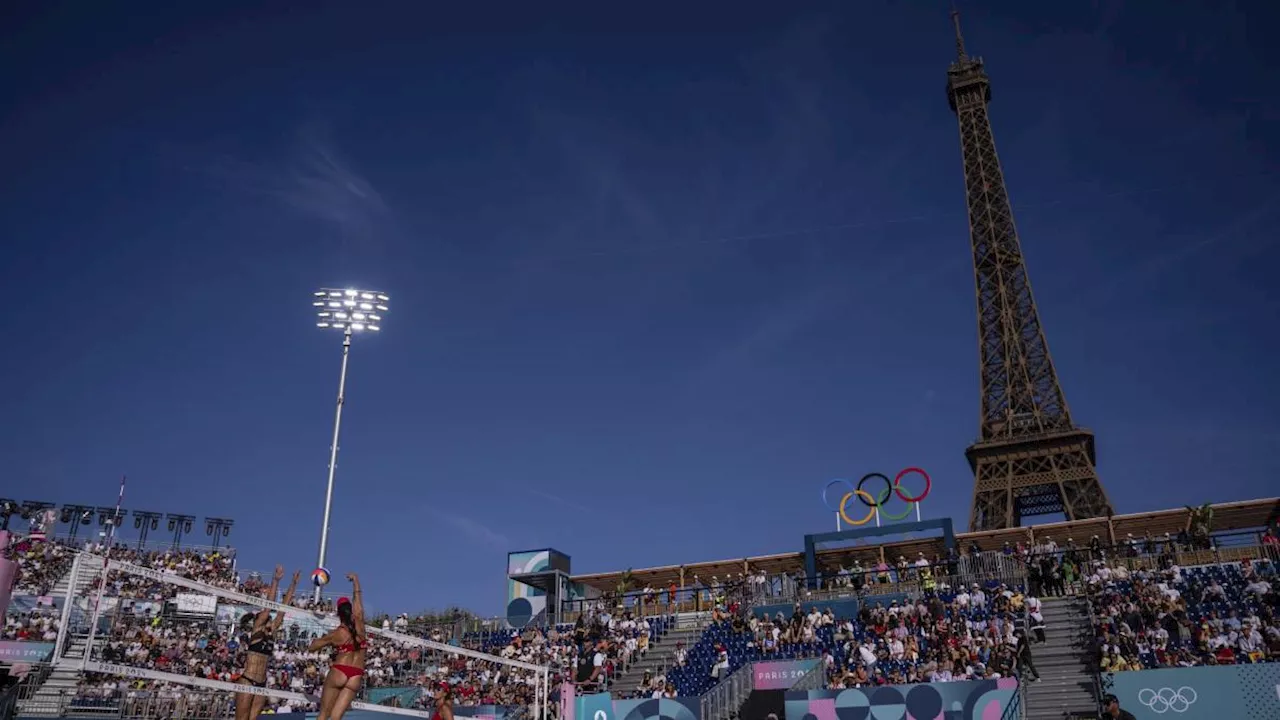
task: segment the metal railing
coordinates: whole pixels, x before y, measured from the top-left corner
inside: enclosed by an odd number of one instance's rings
[[[793,684],[790,690],[795,691],[802,691],[817,690],[825,688],[826,684],[826,668],[824,663],[820,662],[819,664],[806,673]]]
[[[619,608],[641,617],[713,610],[717,605],[737,600],[752,606],[853,597],[850,591],[858,587],[865,596],[918,593],[929,585],[1000,582],[1012,585],[1027,582],[1025,559],[1042,557],[1034,553],[1027,555],[1009,554],[1001,550],[985,550],[944,559],[930,567],[931,582],[922,582],[918,569],[911,565],[903,569],[891,565],[886,572],[871,566],[858,571],[822,572],[812,578],[799,573],[756,575],[722,582],[706,583],[696,580],[672,592],[668,589],[633,590],[621,595],[607,593],[599,597],[561,602],[558,623],[571,624],[580,616],[604,609],[616,613]],[[1237,561],[1248,558],[1280,560],[1280,545],[1263,545],[1261,532],[1233,531],[1212,535],[1209,547],[1193,547],[1186,543],[1178,544],[1173,556],[1181,566]],[[1143,537],[1131,545],[1126,542],[1092,548],[1086,545],[1074,548],[1074,554],[1084,562],[1103,556],[1111,561],[1159,557],[1160,552],[1146,552]],[[447,631],[460,637],[473,633],[492,632],[509,628],[505,617],[469,617],[457,622],[442,623]],[[1061,546],[1051,554],[1060,558],[1070,550]],[[1162,550],[1166,541],[1161,537],[1153,542]],[[436,623],[427,623],[428,632]]]
[[[747,663],[737,669],[700,697],[701,720],[727,720],[740,708],[754,688],[753,664]]]
[[[1021,720],[1025,715],[1023,708],[1024,706],[1025,683],[1019,681],[1014,693],[1009,703],[1005,708],[999,720]]]

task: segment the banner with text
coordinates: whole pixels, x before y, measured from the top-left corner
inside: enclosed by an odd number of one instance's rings
[[[1105,691],[1116,695],[1122,708],[1131,713],[1139,720],[1151,720],[1171,716],[1229,718],[1233,720],[1274,720],[1280,717],[1280,663],[1261,663],[1227,666],[1209,666],[1135,671],[1103,675]]]
[[[754,683],[753,688],[757,690],[788,690],[801,678],[819,666],[822,661],[817,659],[794,660],[757,662],[753,664],[752,670]]]
[[[0,641],[0,662],[12,662],[31,663],[40,662],[46,659],[55,647],[55,643],[7,641]]]

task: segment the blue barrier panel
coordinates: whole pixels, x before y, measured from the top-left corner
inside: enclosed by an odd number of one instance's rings
[[[1280,717],[1280,663],[1261,663],[1244,665],[1157,669],[1117,673],[1104,675],[1104,687],[1118,698],[1122,708],[1141,720],[1211,717],[1226,720],[1275,720]]]
[[[846,718],[906,718],[961,720],[988,720],[1000,718],[1017,693],[1017,681],[1011,678],[990,680],[894,685],[860,689],[798,691],[785,693],[785,720],[805,720],[806,715],[818,720],[842,720]]]
[[[573,715],[569,720],[700,720],[700,698],[650,698],[619,700],[613,700],[610,693],[597,694],[575,697]]]
[[[844,599],[801,602],[801,609],[807,613],[815,608],[822,611],[830,609],[837,618],[852,618],[856,616],[860,608],[859,600],[852,599]],[[773,617],[780,613],[785,617],[789,618],[794,611],[795,607],[794,603],[778,603],[759,606],[753,609],[753,613],[758,617]],[[878,604],[886,608],[894,601],[904,603],[908,596],[904,593],[893,593],[868,597],[864,600],[871,608]]]
[[[599,693],[590,695],[578,696],[575,700],[575,718],[579,720],[611,720],[615,718],[612,698],[610,693]]]
[[[657,698],[614,701],[613,707],[616,720],[700,720],[700,699],[696,698]],[[591,719],[578,716],[583,720]]]

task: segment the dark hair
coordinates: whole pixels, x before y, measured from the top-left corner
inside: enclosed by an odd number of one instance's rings
[[[337,614],[340,622],[352,634],[353,642],[359,637],[357,633],[353,615],[352,605],[348,602],[346,603],[339,603],[337,606]]]
[[[239,623],[242,630],[251,630],[254,626],[257,615],[253,612],[249,612],[242,616]]]

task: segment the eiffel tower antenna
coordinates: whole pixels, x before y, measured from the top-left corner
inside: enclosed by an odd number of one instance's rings
[[[963,37],[960,24],[960,14],[954,2],[952,4],[951,17],[953,22],[956,39],[957,61],[964,62],[967,58],[965,50]]]
[[[981,57],[966,54],[958,13],[953,9],[957,57],[948,69],[947,98],[958,119],[977,297],[981,393],[980,438],[965,451],[975,478],[970,531],[1018,527],[1027,516],[1063,513],[1069,521],[1107,516],[1114,512],[1097,474],[1094,433],[1073,423],[1049,350],[1032,292],[989,119],[990,82]]]

